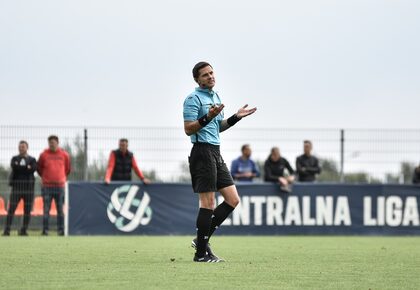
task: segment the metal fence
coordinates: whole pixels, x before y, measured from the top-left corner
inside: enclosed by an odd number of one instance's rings
[[[404,129],[398,130],[376,129],[371,130],[351,129],[284,129],[280,128],[264,129],[244,129],[239,126],[222,134],[222,154],[227,164],[240,155],[240,147],[244,144],[250,144],[253,151],[252,158],[262,165],[267,158],[272,146],[279,146],[282,155],[293,165],[297,156],[303,153],[303,140],[310,139],[314,145],[314,154],[322,160],[324,171],[318,179],[323,181],[370,182],[398,183],[409,182],[411,169],[420,162],[420,129]],[[47,146],[47,137],[52,134],[59,135],[60,145],[71,153],[73,170],[70,180],[103,180],[110,151],[118,147],[118,140],[123,137],[129,139],[129,149],[134,153],[140,167],[146,175],[155,180],[176,182],[189,180],[187,159],[191,146],[188,138],[184,133],[182,128],[120,127],[86,127],[22,126],[0,126],[0,180],[7,179],[11,157],[17,154],[18,141],[25,140],[29,143],[29,154],[37,158]]]
[[[253,152],[252,157],[262,168],[272,146],[279,146],[282,155],[294,166],[296,157],[303,153],[303,140],[310,139],[314,145],[314,153],[321,161],[323,172],[317,179],[321,182],[402,183],[410,183],[414,167],[420,163],[420,129],[385,130],[381,129],[368,130],[352,129],[283,129],[279,128],[265,129],[244,129],[238,126],[223,133],[221,150],[227,164],[240,155],[240,149],[243,144],[250,144]],[[118,140],[123,137],[129,139],[129,149],[134,153],[140,168],[144,171],[145,175],[155,181],[188,182],[190,178],[188,168],[187,159],[191,146],[189,139],[184,133],[182,128],[118,127],[85,127],[23,126],[0,126],[0,204],[0,223],[4,224],[5,212],[9,197],[10,189],[7,183],[10,170],[10,161],[13,156],[18,154],[18,142],[25,139],[29,144],[29,154],[37,158],[47,146],[47,137],[52,134],[59,136],[61,146],[72,155],[72,170],[69,180],[103,180],[110,151],[118,147]],[[32,229],[41,229],[41,216],[34,214],[30,225]],[[35,195],[39,201],[40,185],[38,176],[35,188]],[[22,214],[17,214],[13,224],[21,224]],[[33,211],[40,210],[34,204]],[[50,222],[55,223],[54,217]],[[22,211],[21,207],[17,212]]]

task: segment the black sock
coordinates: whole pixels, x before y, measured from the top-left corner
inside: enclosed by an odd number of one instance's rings
[[[209,234],[209,238],[211,237],[214,232],[223,222],[229,215],[234,209],[235,208],[231,206],[224,201],[224,202],[217,206],[213,213],[213,216]]]
[[[210,225],[211,227],[212,220],[213,210],[208,209],[204,208],[200,208],[199,211],[197,218],[196,224],[197,228],[197,248],[196,255],[200,257],[202,257],[206,255],[206,250],[209,237]]]

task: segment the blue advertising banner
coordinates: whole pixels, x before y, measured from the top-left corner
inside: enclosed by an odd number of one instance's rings
[[[289,234],[344,235],[420,235],[419,205],[420,201],[420,187],[407,185],[357,185],[335,184],[295,184],[291,194],[282,193],[276,184],[252,184],[236,184],[241,197],[241,203],[219,229],[219,234],[232,235],[285,235]],[[68,234],[74,235],[195,235],[195,222],[198,209],[198,197],[193,192],[190,184],[166,184],[114,183],[107,185],[103,183],[71,182],[69,188]],[[222,201],[222,197],[218,196],[218,204]]]

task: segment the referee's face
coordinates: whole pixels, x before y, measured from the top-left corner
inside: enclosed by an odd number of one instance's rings
[[[215,85],[215,79],[214,72],[211,66],[207,66],[199,70],[199,76],[200,77],[196,78],[196,81],[200,87],[205,88],[212,89]]]

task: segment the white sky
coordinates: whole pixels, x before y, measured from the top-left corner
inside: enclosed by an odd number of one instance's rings
[[[191,74],[191,68],[197,61],[206,60],[213,64],[216,74],[217,88],[225,104],[227,117],[245,102],[258,107],[257,115],[241,122],[241,127],[340,128],[419,128],[420,90],[420,1],[393,0],[329,1],[230,0],[198,1],[191,0],[115,1],[104,0],[34,1],[0,0],[0,125],[35,125],[171,126],[182,127],[182,102],[195,86]]]

